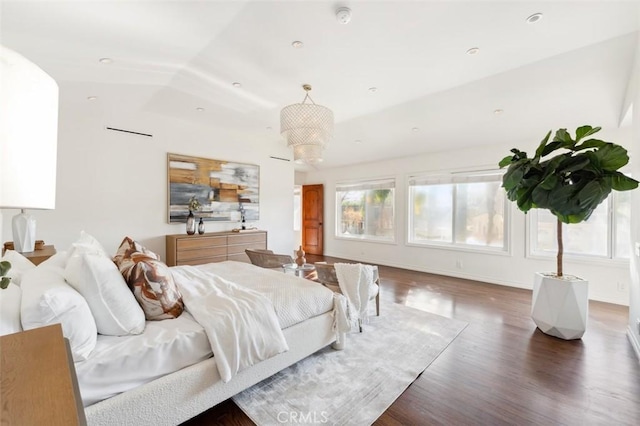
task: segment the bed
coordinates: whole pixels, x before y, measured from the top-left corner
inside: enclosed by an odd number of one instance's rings
[[[155,321],[146,320],[139,333],[139,317],[134,321],[119,321],[114,325],[132,333],[124,335],[91,334],[90,322],[95,319],[97,331],[105,327],[103,307],[96,308],[94,299],[88,318],[81,294],[69,283],[75,281],[69,275],[69,265],[74,253],[62,254],[21,275],[21,322],[25,329],[60,321],[65,335],[70,341],[88,425],[176,425],[189,419],[300,360],[337,340],[343,345],[345,336],[337,331],[336,318],[343,315],[338,297],[322,285],[297,277],[239,262],[230,261],[196,266],[179,266],[167,269],[174,278],[184,298],[184,311],[177,318]],[[279,333],[287,350],[277,349],[277,354],[270,353],[238,363],[211,340],[224,342],[226,333],[212,338],[211,325],[201,315],[214,315],[222,297],[235,302],[224,294],[216,296],[214,308],[209,308],[210,295],[199,292],[208,287],[196,281],[201,276],[203,281],[218,280],[235,292],[249,292],[269,301]],[[99,281],[114,271],[105,260],[105,252],[89,256],[85,253],[80,257],[81,261],[100,259],[109,274],[99,268],[92,274]],[[119,309],[129,309],[117,298],[102,293],[100,301],[111,298],[111,304]],[[79,269],[80,282],[88,281],[85,267]],[[103,284],[102,292],[112,291],[116,286]],[[86,302],[96,298],[84,288]],[[215,317],[215,323],[225,323],[224,315]],[[44,313],[43,304],[56,313]],[[220,359],[230,358],[227,364],[220,364]],[[120,311],[110,318],[124,317]],[[229,320],[234,328],[236,319],[230,316]],[[259,327],[249,320],[250,328]]]

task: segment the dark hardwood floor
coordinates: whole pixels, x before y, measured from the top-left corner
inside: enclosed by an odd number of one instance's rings
[[[448,317],[465,321],[470,324],[457,338],[394,403],[374,424],[382,426],[393,425],[640,425],[640,364],[626,336],[628,309],[622,306],[591,301],[587,331],[580,341],[563,341],[538,332],[529,316],[531,291],[394,268],[380,266],[382,299]],[[184,425],[249,425],[253,424],[230,399],[189,421]],[[339,261],[334,258],[308,255],[307,261]]]

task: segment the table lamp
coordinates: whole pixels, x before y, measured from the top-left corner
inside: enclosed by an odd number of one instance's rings
[[[58,86],[52,78],[36,65],[21,55],[5,47],[0,44],[0,209],[21,209],[21,213],[13,217],[12,224],[14,247],[18,252],[30,252],[34,250],[35,240],[35,220],[25,209],[55,209],[58,106]]]

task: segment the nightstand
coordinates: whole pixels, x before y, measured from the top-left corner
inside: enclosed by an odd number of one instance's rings
[[[0,344],[2,348],[0,369],[1,373],[1,391],[2,409],[0,415],[0,425],[30,425],[67,426],[86,425],[86,419],[78,387],[76,374],[68,342],[63,336],[60,323],[30,330],[0,337]]]
[[[26,252],[21,254],[28,259],[33,263],[37,265],[43,262],[55,254],[56,254],[56,248],[52,245],[45,245],[42,249],[38,250],[34,250],[33,252]]]

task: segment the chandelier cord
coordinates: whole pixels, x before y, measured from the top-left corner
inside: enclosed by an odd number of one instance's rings
[[[307,92],[304,99],[303,98],[302,104],[304,104],[307,99],[314,105],[316,105],[312,98],[310,96],[308,92]]]

